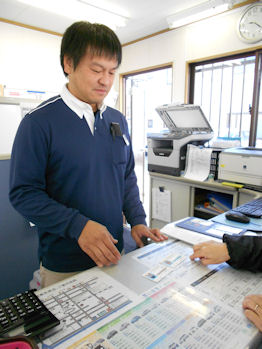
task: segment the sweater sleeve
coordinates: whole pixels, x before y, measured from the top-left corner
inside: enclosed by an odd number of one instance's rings
[[[146,216],[139,194],[139,189],[137,183],[137,178],[134,169],[135,164],[131,141],[128,131],[128,127],[125,121],[125,135],[129,142],[128,150],[127,155],[128,156],[125,177],[124,199],[123,210],[125,216],[128,222],[132,227],[138,224],[142,224],[146,225]]]
[[[225,234],[223,237],[223,241],[227,244],[228,252],[229,250],[230,259],[227,263],[231,266],[237,269],[244,269],[252,271],[262,271],[262,238],[258,236],[249,236],[229,235]]]
[[[19,127],[14,141],[11,158],[10,177],[10,186],[9,197],[10,201],[16,210],[25,218],[29,221],[34,223],[42,231],[60,235],[62,237],[78,238],[89,218],[82,215],[78,210],[67,207],[53,199],[48,194],[46,186],[46,174],[47,170],[49,153],[50,135],[42,129],[40,125],[28,114],[22,121]]]

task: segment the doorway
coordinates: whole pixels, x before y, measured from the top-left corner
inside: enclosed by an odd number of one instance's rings
[[[125,97],[124,113],[126,116],[131,137],[135,161],[135,172],[136,172],[141,202],[142,200],[148,219],[149,215],[149,196],[150,185],[147,160],[147,133],[158,133],[167,128],[155,110],[157,106],[171,103],[172,97],[172,63],[164,66],[123,75],[124,89],[123,94]]]

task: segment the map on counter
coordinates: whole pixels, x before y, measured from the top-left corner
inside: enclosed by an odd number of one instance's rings
[[[138,296],[99,269],[90,270],[38,292],[39,297],[47,306],[61,321],[61,328],[51,330],[53,334],[45,340],[42,348],[71,349],[161,349],[167,348],[192,349],[229,349],[234,348],[243,349],[251,345],[253,341],[259,339],[259,331],[244,316],[241,304],[244,296],[253,292],[258,293],[262,286],[262,281],[261,277],[250,272],[240,272],[231,268],[226,263],[206,267],[195,261],[191,261],[189,256],[192,252],[192,247],[180,241],[171,241],[150,246],[136,256],[139,261],[152,268],[169,268],[171,272],[157,283],[152,282],[152,288]],[[161,258],[152,257],[158,255],[157,250]]]
[[[63,343],[66,339],[67,343],[71,336],[77,337],[77,333],[81,333],[82,337],[85,330],[91,331],[97,327],[102,325],[102,320],[110,321],[109,316],[113,315],[117,316],[120,309],[127,310],[128,306],[133,306],[138,301],[139,297],[112,278],[96,268],[96,270],[89,270],[80,274],[75,277],[67,279],[45,289],[38,291],[37,295],[46,306],[60,321],[60,325],[48,332],[46,336],[47,338],[43,340],[42,348],[51,348],[58,347],[64,348]]]

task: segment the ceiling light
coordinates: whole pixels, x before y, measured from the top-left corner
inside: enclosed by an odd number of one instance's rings
[[[62,16],[67,17],[73,20],[85,20],[93,23],[95,22],[107,25],[112,29],[115,30],[116,28],[125,26],[128,19],[128,17],[117,13],[92,4],[87,1],[83,0],[31,0],[17,0],[25,4],[45,10],[56,14]]]
[[[175,13],[167,18],[167,23],[168,21],[169,28],[175,28],[206,18],[225,11],[229,9],[229,3],[224,0],[211,0],[204,2],[190,8],[188,8],[179,12]]]

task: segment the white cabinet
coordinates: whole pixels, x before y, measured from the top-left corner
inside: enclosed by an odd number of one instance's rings
[[[186,179],[182,177],[178,177],[156,173],[150,173],[150,190],[151,194],[150,201],[150,226],[154,228],[160,228],[168,223],[190,216],[194,216],[208,219],[214,216],[216,214],[212,214],[203,206],[202,210],[198,208],[203,204],[210,194],[213,195],[221,196],[227,199],[232,207],[239,206],[239,193],[237,189],[233,187],[225,186],[217,182],[203,182]],[[156,188],[160,190],[168,190],[171,194],[171,217],[170,222],[155,218],[153,210],[154,200],[152,193],[152,188]],[[241,197],[241,203],[251,200],[250,195],[245,194],[243,193]]]
[[[262,196],[262,192],[258,192],[253,190],[242,188],[240,189],[239,190],[239,197],[238,204],[239,206],[245,203],[246,202],[250,201]]]
[[[164,178],[156,176],[150,176],[151,189],[150,212],[150,226],[156,228],[160,228],[169,223],[158,219],[153,218],[152,205],[153,205],[152,194],[152,189],[156,188],[159,190],[166,190],[171,192],[171,222],[185,217],[191,215],[191,201],[190,203],[191,196],[190,192],[192,187],[186,183],[175,181],[172,179]]]

